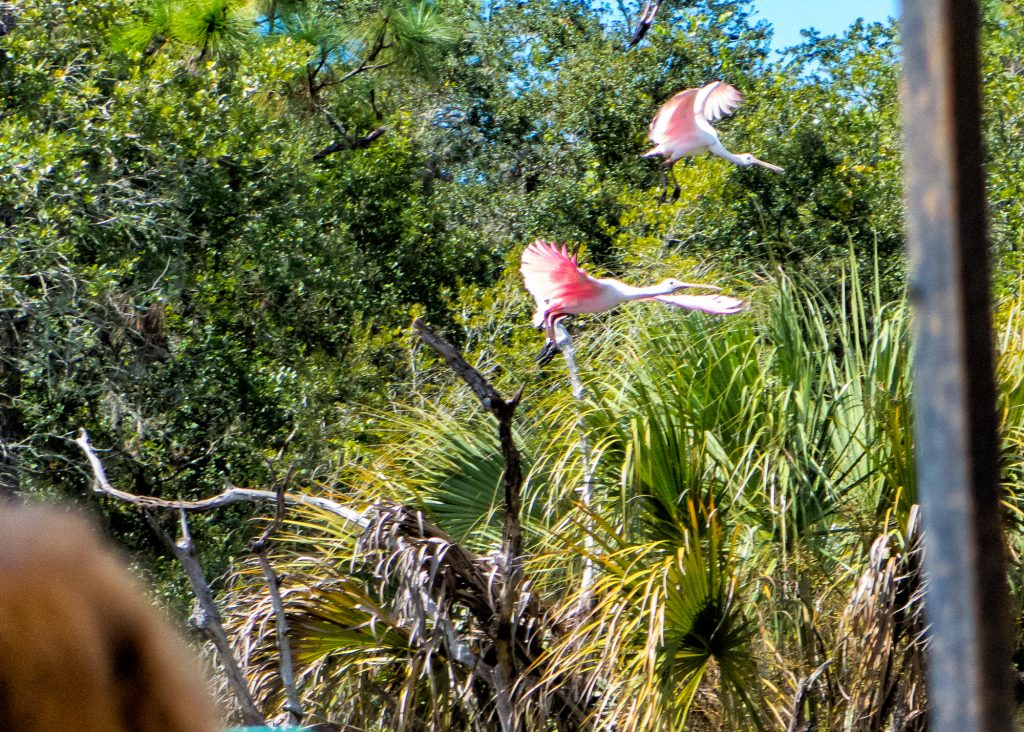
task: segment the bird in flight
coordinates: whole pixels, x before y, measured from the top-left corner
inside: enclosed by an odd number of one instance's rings
[[[527,288],[537,303],[532,324],[545,330],[546,342],[536,360],[542,365],[550,361],[559,350],[555,329],[558,321],[568,315],[584,313],[597,313],[612,309],[622,303],[637,300],[653,300],[680,308],[724,315],[740,312],[748,307],[748,303],[741,299],[724,295],[675,295],[678,290],[689,288],[720,290],[717,286],[684,282],[674,279],[666,279],[655,285],[644,287],[635,287],[611,278],[594,278],[579,267],[576,254],[570,254],[564,245],[560,248],[554,244],[537,239],[523,251],[520,270]]]
[[[661,4],[662,0],[647,0],[636,29],[633,35],[630,39],[627,45],[627,50],[636,46],[646,35],[653,23],[656,14]]]
[[[649,126],[648,137],[655,145],[642,157],[664,156],[661,171],[661,182],[662,190],[660,202],[664,202],[667,191],[666,173],[681,157],[710,152],[742,167],[758,165],[775,172],[783,172],[783,168],[761,160],[749,153],[733,154],[720,143],[717,133],[711,124],[734,111],[742,101],[742,96],[735,87],[720,81],[714,81],[698,89],[688,89],[676,94],[661,106]],[[673,173],[673,201],[678,199],[681,191]]]

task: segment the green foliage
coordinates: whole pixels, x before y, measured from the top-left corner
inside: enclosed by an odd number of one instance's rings
[[[210,56],[223,56],[238,50],[251,39],[251,30],[254,18],[252,4],[235,0],[202,0],[198,2],[183,2],[179,0],[153,0],[145,10],[145,19],[114,29],[112,47],[117,51],[139,51],[148,56],[170,43],[197,61]]]
[[[225,482],[264,484],[290,466],[307,480],[329,462],[328,443],[360,433],[359,413],[346,405],[357,396],[362,404],[385,398],[390,377],[403,371],[402,330],[413,308],[444,319],[447,294],[473,271],[461,264],[468,252],[443,241],[444,223],[432,209],[408,115],[395,113],[382,140],[317,161],[312,156],[331,140],[308,113],[304,89],[310,47],[288,35],[259,36],[247,5],[218,3],[139,6],[39,2],[25,7],[6,43],[8,58],[0,70],[4,109],[0,130],[6,151],[0,173],[4,222],[0,303],[24,329],[21,345],[7,356],[21,374],[13,405],[22,486],[26,490],[75,494],[85,485],[80,456],[66,438],[88,428],[114,482],[147,494],[194,496],[219,491]],[[134,516],[115,519],[116,529],[135,547],[151,544],[148,531]],[[138,35],[140,21],[149,34],[164,33],[187,53],[159,53]],[[222,541],[241,515],[213,532]],[[111,36],[137,41],[108,47]]]
[[[0,55],[0,423],[22,491],[82,498],[89,478],[69,437],[87,428],[114,484],[140,493],[188,497],[289,477],[290,489],[321,492],[360,507],[390,500],[417,508],[482,560],[500,547],[500,458],[489,420],[435,360],[413,345],[406,324],[418,314],[448,333],[505,394],[526,385],[515,434],[525,454],[524,533],[531,592],[575,631],[550,639],[532,706],[572,677],[601,697],[586,714],[593,723],[640,729],[682,724],[786,727],[795,684],[830,655],[867,659],[840,639],[844,608],[879,607],[851,592],[855,582],[883,588],[888,558],[908,568],[915,497],[904,276],[895,26],[857,23],[842,37],[808,34],[801,45],[773,57],[767,24],[753,21],[750,3],[712,0],[667,5],[642,45],[623,50],[634,7],[603,11],[575,2],[236,0],[30,1],[19,3]],[[474,624],[445,606],[430,618],[390,606],[402,579],[364,567],[355,531],[304,513],[281,545],[305,698],[320,712],[368,729],[396,723],[463,730],[477,723],[462,691],[473,679],[423,640],[444,613],[475,648]],[[1021,270],[1024,15],[1010,3],[986,4],[984,62],[992,235],[998,251],[1000,377],[1007,509],[1019,528],[1024,424]],[[537,370],[531,359],[539,345],[516,269],[523,245],[537,236],[580,246],[589,271],[635,282],[672,275],[715,282],[753,301],[750,313],[721,321],[642,304],[572,324],[589,397],[571,400],[559,367]],[[719,127],[724,144],[785,166],[782,176],[704,156],[679,161],[680,201],[659,207],[656,163],[641,158],[648,120],[671,93],[715,79],[735,84],[746,99]],[[234,578],[235,618],[253,653],[254,678],[268,704],[281,701],[264,620],[269,607],[249,575]],[[108,527],[161,579],[163,594],[187,605],[179,579],[136,514],[104,505]],[[252,531],[246,508],[195,521],[198,547],[216,577]],[[853,709],[834,688],[821,719],[840,720]],[[587,567],[597,572],[590,599],[576,590]],[[870,686],[864,666],[835,682]],[[855,622],[884,624],[866,611]]]

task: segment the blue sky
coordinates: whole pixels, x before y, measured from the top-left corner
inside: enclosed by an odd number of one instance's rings
[[[869,21],[879,21],[898,14],[898,0],[860,0],[849,2],[845,0],[755,0],[753,4],[758,16],[772,23],[774,30],[773,48],[779,49],[799,43],[801,39],[799,31],[804,28],[813,27],[826,34],[836,34],[841,32],[857,18],[862,17]]]

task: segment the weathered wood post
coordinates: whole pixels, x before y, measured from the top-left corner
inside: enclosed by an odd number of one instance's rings
[[[927,620],[929,624],[928,693],[932,729],[938,732],[987,732],[1010,730],[1014,702],[1010,655],[1012,647],[1003,531],[999,503],[999,452],[980,110],[979,35],[980,12],[976,0],[904,0],[901,25],[904,53],[902,111],[906,145],[906,198],[914,329],[913,379],[919,501],[923,504]]]

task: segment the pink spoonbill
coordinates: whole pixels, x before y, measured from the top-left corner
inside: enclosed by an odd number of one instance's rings
[[[560,248],[554,244],[537,239],[524,250],[521,262],[521,272],[527,289],[535,299],[537,305],[532,324],[545,330],[546,342],[536,360],[541,364],[547,363],[559,350],[555,329],[559,320],[570,314],[597,313],[609,310],[625,302],[640,300],[653,300],[677,307],[717,314],[732,314],[744,310],[748,305],[743,299],[722,295],[675,295],[678,290],[689,288],[720,290],[717,286],[684,282],[670,278],[648,287],[635,287],[611,278],[594,278],[579,267],[576,254],[570,254],[564,245]]]
[[[707,152],[717,155],[739,166],[758,165],[775,172],[783,172],[783,168],[761,160],[748,153],[735,154],[727,150],[720,142],[716,131],[711,124],[734,111],[741,104],[742,96],[736,88],[720,81],[714,81],[698,89],[687,89],[676,94],[661,106],[649,126],[648,136],[655,146],[645,153],[642,157],[664,156],[661,172],[662,195],[659,201],[664,202],[667,190],[666,173],[680,158]],[[672,179],[674,184],[673,200],[679,199],[680,189],[673,173]]]

